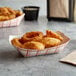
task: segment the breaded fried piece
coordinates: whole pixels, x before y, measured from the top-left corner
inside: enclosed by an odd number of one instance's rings
[[[24,43],[24,48],[27,49],[32,49],[43,50],[45,47],[42,43],[33,41],[28,42]]]
[[[23,14],[22,12],[18,10],[14,10],[15,12],[16,17],[17,17]]]
[[[8,14],[10,12],[4,7],[0,7],[0,12],[4,14],[4,13]]]
[[[16,18],[17,17],[23,14],[21,11],[17,10],[13,10],[12,8],[6,7],[0,7],[0,21],[5,21]]]
[[[20,43],[19,38],[15,38],[10,42],[15,46],[21,48],[23,48],[23,45]]]
[[[11,13],[7,10],[8,9],[4,7],[0,7],[0,13],[3,13],[1,14],[5,16],[10,14]]]
[[[34,41],[40,41],[38,40],[42,39],[43,35],[43,33],[39,31],[31,31],[33,32],[28,32],[23,35],[21,39],[22,39],[23,42]]]
[[[0,21],[4,21],[9,20],[15,18],[15,15],[9,15],[7,16],[0,16]]]
[[[0,16],[0,21],[4,21],[9,20],[9,17],[7,16]]]
[[[0,16],[2,16],[3,15],[0,11]]]
[[[9,20],[12,19],[14,19],[16,16],[13,14],[9,14],[11,15],[8,15]]]
[[[12,8],[6,7],[4,7],[11,13],[9,14],[14,14],[15,16],[15,12]]]
[[[59,39],[62,41],[63,39],[64,38],[60,36],[62,35],[57,34],[57,33],[50,30],[46,30],[46,35],[47,37],[51,37]]]
[[[59,39],[49,37],[45,37],[39,42],[42,42],[45,46],[47,48],[59,45],[61,42]]]

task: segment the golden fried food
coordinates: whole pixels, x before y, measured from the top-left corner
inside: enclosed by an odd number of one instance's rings
[[[4,7],[0,7],[0,14],[1,12],[3,16],[9,15],[11,13],[8,11],[9,10]]]
[[[16,17],[17,17],[23,14],[22,12],[18,10],[14,10],[15,12]]]
[[[12,9],[8,7],[4,7],[11,13],[9,14],[15,14],[15,11]]]
[[[28,32],[24,34],[22,38],[21,38],[23,42],[32,41],[40,41],[38,40],[42,39],[43,35],[43,33],[38,31],[34,31],[32,32]]]
[[[13,14],[12,14],[8,16],[9,19],[13,19],[17,17]]]
[[[2,16],[2,13],[0,13],[0,16]]]
[[[42,43],[34,41],[32,41],[24,43],[24,48],[27,49],[32,49],[43,50],[45,47]]]
[[[47,48],[59,45],[61,42],[59,39],[49,37],[45,37],[39,42],[42,42],[45,46]]]
[[[0,16],[0,21],[4,21],[9,20],[9,17],[7,16]]]
[[[63,38],[61,35],[60,35],[54,32],[48,30],[47,29],[46,34],[45,36],[42,32],[38,31],[34,31],[25,33],[21,38],[14,38],[11,42],[14,46],[26,49],[34,49],[43,50],[43,49],[52,47],[60,45],[63,41],[62,42]]]
[[[57,34],[57,33],[50,30],[46,30],[46,36],[49,37],[57,38],[58,39],[63,40],[63,36],[62,38],[61,35]]]
[[[14,38],[11,42],[14,46],[18,47],[23,48],[23,45],[20,43],[19,38]]]
[[[16,18],[17,17],[23,14],[21,11],[17,10],[13,10],[12,8],[6,7],[0,7],[0,21],[5,21]]]

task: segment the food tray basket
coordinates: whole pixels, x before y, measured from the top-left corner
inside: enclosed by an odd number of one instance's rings
[[[27,49],[20,48],[13,46],[25,57],[29,57],[34,56],[43,55],[55,53],[58,53],[63,50],[66,45],[67,45],[70,40],[69,38],[59,31],[56,32],[58,33],[64,38],[61,44],[57,46],[44,49],[45,50],[41,50]],[[21,37],[17,35],[10,35],[9,38],[9,42],[12,46],[11,40],[16,37]]]
[[[0,21],[0,27],[5,27],[18,26],[19,25],[25,14],[22,14],[22,15],[10,20],[4,21]]]

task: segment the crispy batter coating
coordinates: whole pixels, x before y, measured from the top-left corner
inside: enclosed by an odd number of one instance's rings
[[[18,10],[14,10],[15,12],[16,17],[17,17],[23,14],[22,12]]]
[[[56,34],[58,33],[51,31],[53,30],[46,30],[46,35],[47,37],[51,37],[59,39],[62,41],[64,39],[60,36],[62,35]]]
[[[28,49],[34,49],[43,50],[43,49],[52,47],[60,45],[62,41],[63,37],[62,36],[57,34],[58,33],[52,32],[52,35],[48,29],[46,32],[46,34],[45,36],[42,32],[38,31],[34,31],[25,33],[21,38],[15,38],[11,41],[13,45],[21,48]]]
[[[23,42],[34,41],[40,41],[38,40],[42,39],[43,35],[43,33],[38,31],[31,31],[33,32],[28,32],[23,35],[22,40]]]
[[[48,37],[44,37],[41,41],[45,46],[47,48],[59,45],[61,42],[59,39]]]
[[[0,14],[1,12],[3,16],[9,15],[11,13],[8,11],[9,10],[4,7],[0,7]]]
[[[16,16],[13,14],[11,14],[7,17],[9,17],[9,19],[14,19]]]
[[[34,41],[32,41],[24,43],[24,48],[27,49],[32,49],[43,50],[45,47],[42,43]]]
[[[14,46],[18,47],[23,48],[23,45],[20,43],[19,38],[14,38],[11,42]]]
[[[5,21],[16,18],[17,17],[23,14],[21,11],[17,10],[13,10],[12,8],[6,7],[0,7],[0,21]]]
[[[9,20],[9,17],[7,16],[0,16],[0,21],[4,21]]]
[[[15,14],[15,11],[12,9],[8,7],[4,7],[11,13],[9,14]]]

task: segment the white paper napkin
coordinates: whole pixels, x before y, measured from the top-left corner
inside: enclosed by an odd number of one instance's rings
[[[76,65],[76,50],[74,51],[63,58],[59,60],[62,62],[70,63],[71,64]]]

